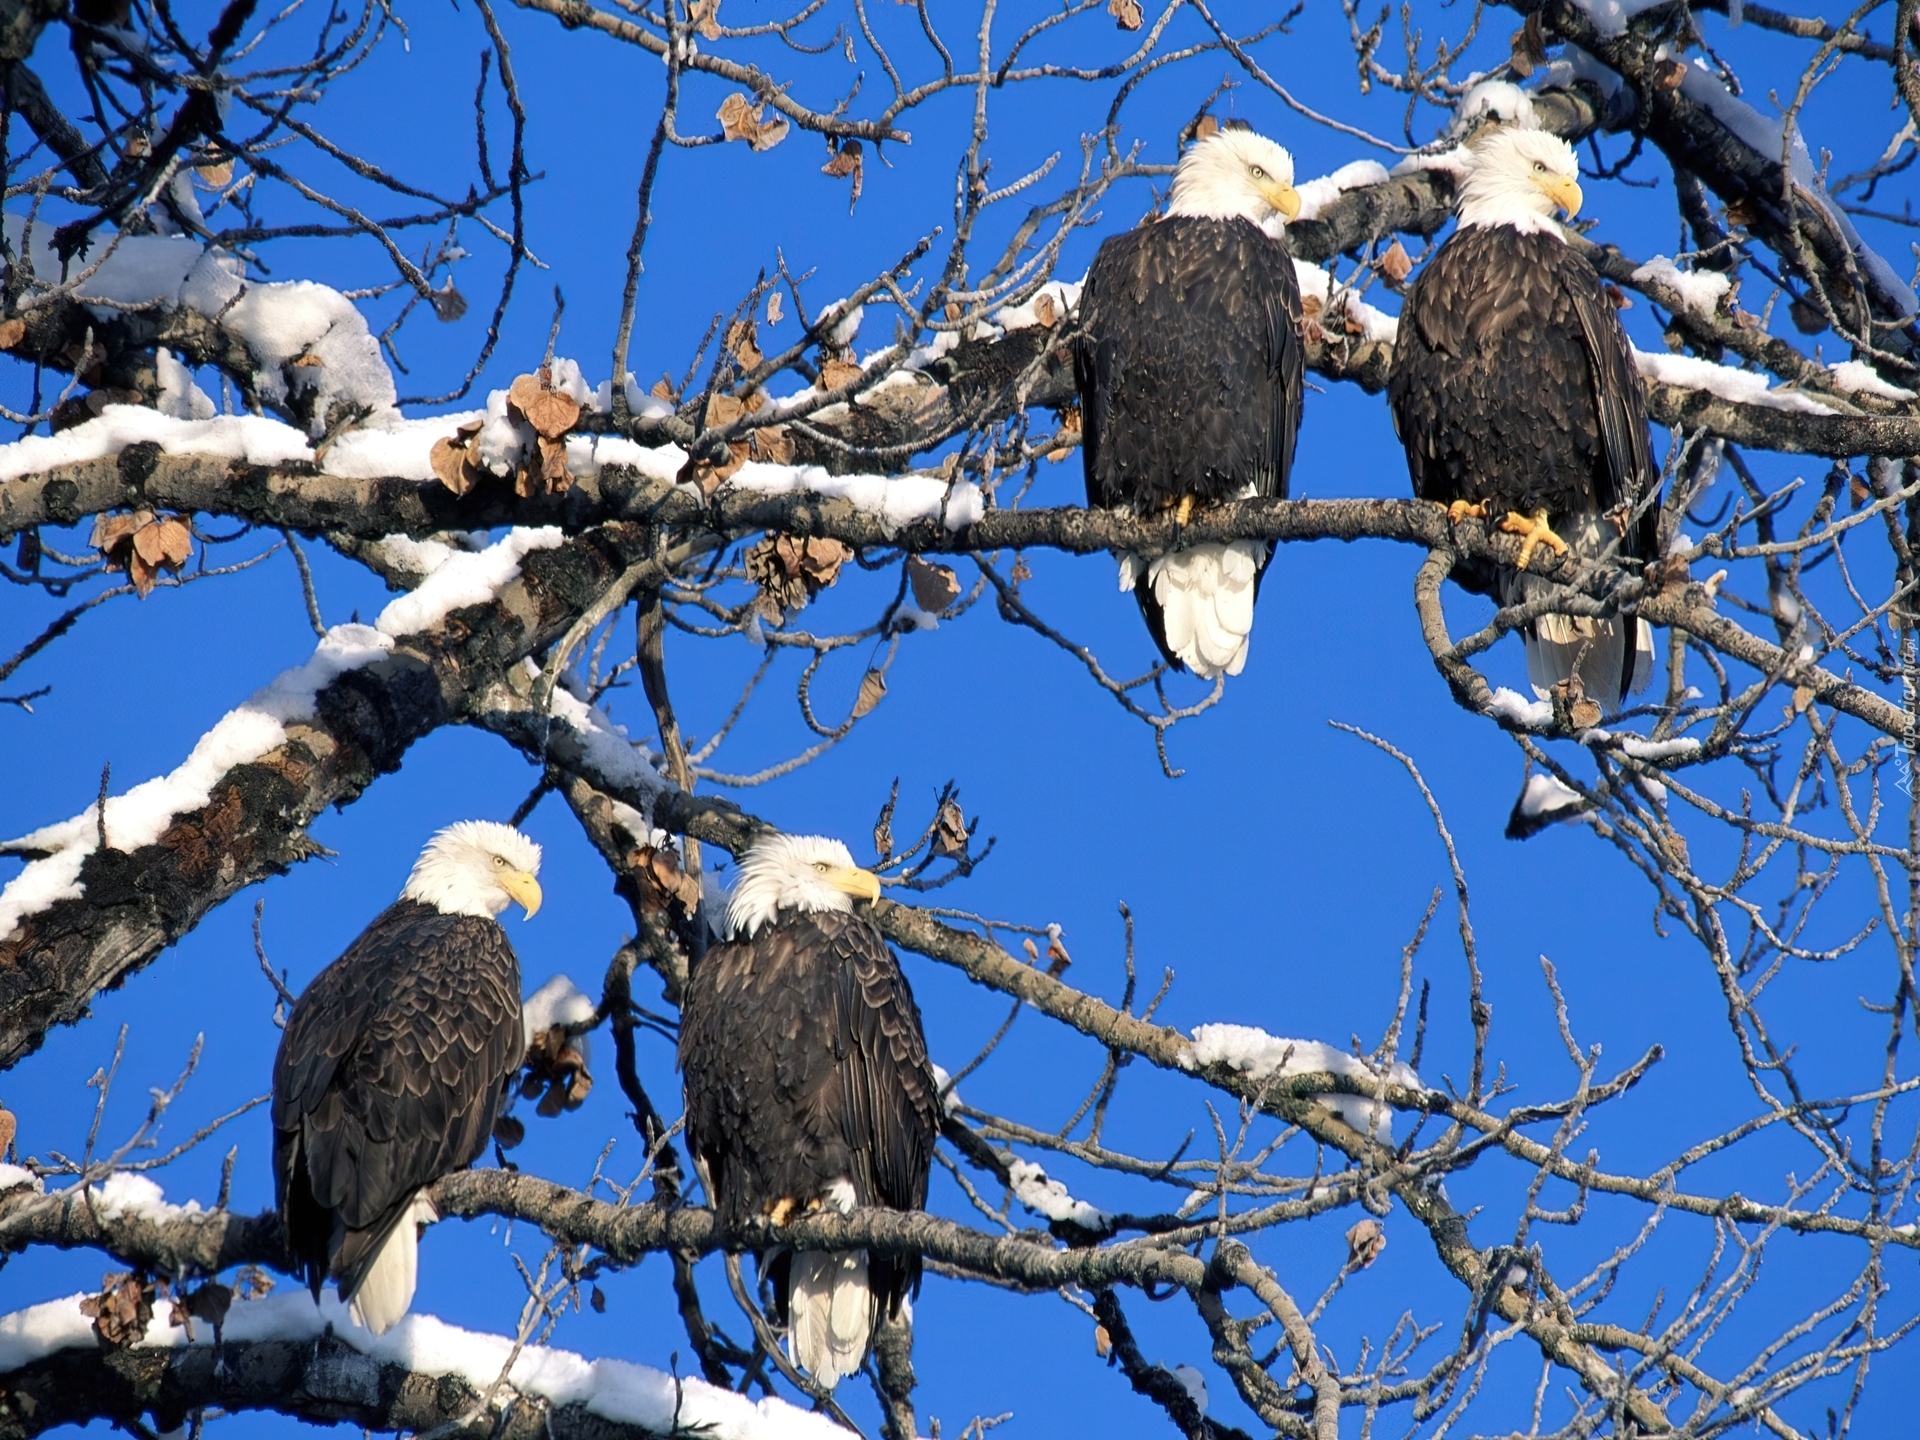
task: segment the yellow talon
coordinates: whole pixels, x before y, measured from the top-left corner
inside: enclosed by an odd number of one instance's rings
[[[1183,529],[1189,522],[1194,506],[1194,497],[1189,494],[1181,497],[1176,513],[1176,529]]]
[[[1517,568],[1526,569],[1536,549],[1544,544],[1557,556],[1566,555],[1569,545],[1552,530],[1548,523],[1546,510],[1538,510],[1530,517],[1511,511],[1498,525],[1501,531],[1523,536],[1523,543],[1517,561]]]
[[[782,1197],[773,1203],[768,1212],[769,1222],[776,1227],[784,1227],[792,1217],[797,1207],[795,1199],[791,1197]]]
[[[1469,502],[1463,499],[1458,499],[1445,507],[1446,517],[1451,524],[1457,524],[1464,518],[1484,519],[1488,513],[1484,504]]]

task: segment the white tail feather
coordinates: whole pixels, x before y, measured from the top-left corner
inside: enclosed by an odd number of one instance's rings
[[[822,1386],[831,1390],[841,1378],[857,1372],[867,1352],[874,1316],[874,1299],[869,1283],[866,1251],[836,1253],[798,1252],[792,1256],[789,1274],[789,1356]]]
[[[1243,540],[1224,544],[1210,542],[1167,554],[1143,568],[1160,610],[1168,648],[1201,680],[1241,673],[1247,657],[1257,582],[1267,548],[1264,542]],[[1120,589],[1132,590],[1143,570],[1139,557],[1125,554],[1120,561]]]
[[[1621,619],[1608,617],[1572,617],[1552,613],[1535,621],[1535,634],[1524,637],[1529,680],[1539,697],[1548,698],[1551,687],[1572,677],[1577,668],[1585,695],[1599,705],[1604,713],[1612,714],[1621,707],[1620,679],[1624,656],[1625,627]],[[1633,619],[1635,654],[1630,690],[1636,693],[1646,688],[1651,678],[1654,658],[1651,628],[1645,621]]]
[[[378,1336],[390,1329],[408,1312],[416,1287],[419,1226],[436,1222],[440,1218],[430,1199],[419,1193],[382,1243],[376,1257],[348,1301],[353,1320]]]

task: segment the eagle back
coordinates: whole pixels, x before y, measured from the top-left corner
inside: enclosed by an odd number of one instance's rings
[[[1079,331],[1074,350],[1076,383],[1082,406],[1082,449],[1089,504],[1150,511],[1189,495],[1208,501],[1231,498],[1250,485],[1257,495],[1286,496],[1300,409],[1304,369],[1298,280],[1285,245],[1245,220],[1166,217],[1103,241],[1079,302]]]

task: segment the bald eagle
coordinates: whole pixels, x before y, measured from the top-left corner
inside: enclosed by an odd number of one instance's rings
[[[439,1218],[423,1192],[435,1179],[472,1164],[484,1148],[509,1079],[519,1066],[523,1045],[518,958],[496,917],[515,901],[532,917],[541,904],[539,846],[507,825],[477,821],[455,824],[434,835],[418,859],[400,896],[302,993],[286,1023],[272,1078],[276,1192],[290,1256],[317,1299],[324,1280],[331,1277],[358,1322],[377,1334],[391,1328],[409,1309],[415,1284],[418,1225]]]
[[[1194,505],[1257,496],[1285,497],[1301,409],[1304,364],[1299,283],[1281,232],[1300,207],[1288,151],[1243,127],[1228,126],[1191,146],[1179,161],[1166,216],[1102,242],[1081,294],[1074,366],[1082,416],[1082,450],[1088,505],[1148,514],[1173,508],[1184,526]],[[1245,663],[1258,584],[1272,551],[1265,540],[1185,546],[1148,563],[1129,553],[1120,559],[1120,588],[1134,593],[1154,641],[1169,664],[1207,679],[1240,673]]]
[[[1576,213],[1582,201],[1575,153],[1565,141],[1544,131],[1501,129],[1478,143],[1457,204],[1458,227],[1416,278],[1401,317],[1387,393],[1417,496],[1448,506],[1450,514],[1496,516],[1501,529],[1524,536],[1517,568],[1455,574],[1465,585],[1506,605],[1522,603],[1545,588],[1526,568],[1538,548],[1596,558],[1613,545],[1625,561],[1645,561],[1656,555],[1657,506],[1632,514],[1658,485],[1640,382],[1627,338],[1592,266],[1568,244],[1554,212]],[[1577,674],[1584,696],[1611,713],[1629,688],[1643,688],[1652,669],[1652,634],[1643,621],[1547,615],[1523,633],[1530,680],[1542,696]]]
[[[923,1208],[942,1108],[916,1005],[905,977],[877,928],[852,910],[855,898],[878,899],[879,884],[837,840],[774,834],[758,841],[743,859],[726,914],[729,940],[709,950],[692,971],[685,997],[679,1041],[689,1147],[706,1166],[716,1210],[729,1228],[763,1215],[778,1225],[810,1209]],[[860,1367],[883,1309],[895,1316],[920,1277],[919,1257],[873,1259],[862,1252],[779,1253],[766,1257],[792,1358],[828,1389]]]

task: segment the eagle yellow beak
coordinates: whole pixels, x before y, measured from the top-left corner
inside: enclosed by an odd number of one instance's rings
[[[1301,201],[1297,191],[1290,185],[1275,181],[1261,186],[1263,197],[1289,223],[1300,214]]]
[[[1583,193],[1578,183],[1570,177],[1554,175],[1537,182],[1541,188],[1570,219],[1578,215],[1583,202]]]
[[[871,872],[855,867],[835,867],[828,870],[823,877],[829,885],[849,895],[875,902],[880,898],[881,890],[878,878]]]
[[[541,887],[533,876],[523,871],[509,870],[500,876],[500,883],[512,899],[524,907],[525,919],[531,919],[541,906],[543,897]]]

